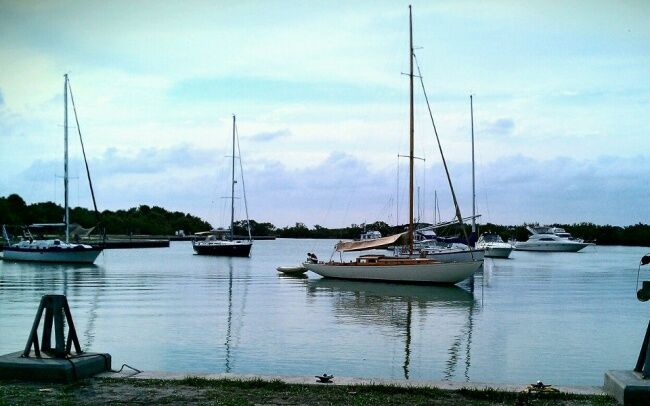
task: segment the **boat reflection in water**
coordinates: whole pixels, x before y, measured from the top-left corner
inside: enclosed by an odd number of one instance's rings
[[[426,356],[439,351],[431,346],[428,338],[434,339],[443,334],[452,334],[451,342],[446,353],[447,359],[438,371],[436,365],[427,365],[425,373],[417,373],[418,377],[425,376],[429,379],[459,380],[458,363],[464,358],[463,376],[466,382],[470,380],[469,375],[473,321],[473,315],[479,308],[473,294],[458,286],[409,285],[375,282],[350,281],[324,278],[307,282],[308,296],[330,296],[333,300],[332,306],[336,318],[343,323],[363,324],[372,327],[388,327],[395,334],[404,338],[403,375],[405,379],[410,379],[411,355],[414,347]],[[453,312],[456,318],[460,315],[462,323],[455,322],[448,325],[441,322],[439,312],[448,313]],[[428,321],[435,326],[433,331],[420,331]],[[420,330],[413,331],[414,323]],[[456,326],[458,331],[449,331]],[[414,337],[422,342],[413,342]]]
[[[95,338],[99,304],[107,286],[107,282],[104,268],[92,263],[69,263],[27,262],[5,262],[3,268],[4,272],[0,272],[0,292],[14,307],[4,307],[7,314],[17,313],[18,314],[35,312],[42,295],[46,293],[61,294],[66,296],[71,307],[71,311],[83,350],[92,349]],[[3,331],[8,342],[13,335],[21,336],[25,332],[20,330]],[[19,275],[18,279],[6,276],[10,274]]]

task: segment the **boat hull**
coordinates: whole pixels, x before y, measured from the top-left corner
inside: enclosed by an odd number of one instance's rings
[[[240,257],[249,257],[253,243],[227,244],[195,244],[193,246],[195,253],[199,255],[221,256]]]
[[[486,257],[493,258],[509,258],[510,255],[514,248],[512,247],[507,248],[493,247],[486,247],[484,256]]]
[[[411,283],[456,284],[472,276],[482,265],[484,261],[469,261],[467,262],[439,263],[433,263],[413,265],[382,265],[378,266],[370,265],[354,265],[323,263],[303,263],[305,268],[321,276],[328,278],[359,280],[384,281]]]
[[[569,242],[557,243],[538,243],[520,242],[515,245],[515,250],[522,251],[556,252],[577,252],[592,244],[588,243]]]
[[[102,248],[66,249],[23,249],[11,247],[4,247],[3,260],[16,261],[42,262],[55,263],[93,263],[102,251]]]
[[[276,268],[278,272],[285,273],[283,274],[291,275],[302,274],[306,272],[307,270],[308,269],[301,265],[299,266],[280,266]]]

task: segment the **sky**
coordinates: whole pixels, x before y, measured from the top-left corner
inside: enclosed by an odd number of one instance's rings
[[[0,196],[19,193],[28,203],[63,200],[63,74],[68,73],[100,209],[123,209],[144,204],[193,213],[220,227],[227,224],[231,161],[232,114],[236,114],[244,182],[238,169],[237,218],[245,217],[241,184],[245,184],[249,217],[283,226],[301,223],[334,227],[379,220],[394,224],[408,221],[408,160],[397,156],[408,154],[408,4],[400,1],[49,1],[0,1]],[[642,1],[413,1],[413,38],[422,78],[463,215],[472,213],[471,127],[469,95],[473,95],[476,168],[476,203],[481,222],[505,224],[590,222],[619,225],[650,223],[650,125],[647,116],[650,105],[650,3]],[[415,108],[415,156],[416,213],[422,221],[432,221],[435,194],[444,221],[453,218],[453,205],[420,84],[416,77]],[[70,127],[70,204],[92,207],[75,125]]]

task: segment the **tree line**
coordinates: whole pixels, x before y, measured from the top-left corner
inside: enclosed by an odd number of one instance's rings
[[[71,208],[71,221],[87,227],[99,224],[110,234],[173,235],[177,230],[182,230],[187,234],[211,230],[212,226],[201,218],[177,211],[171,212],[157,206],[141,205],[130,209],[113,211],[106,210],[97,215],[94,211],[79,207]],[[269,222],[258,222],[250,219],[251,234],[255,236],[273,236],[282,238],[357,239],[364,230],[376,230],[385,236],[406,231],[406,225],[392,226],[382,221],[365,224],[352,224],[346,227],[336,228],[329,228],[319,225],[309,227],[300,221],[291,226],[277,227]],[[598,225],[591,223],[577,223],[575,224],[555,224],[549,225],[563,228],[575,237],[594,242],[600,245],[650,246],[650,225],[638,224],[626,226]],[[21,225],[62,222],[64,213],[64,208],[52,202],[35,203],[27,205],[19,195],[12,194],[6,197],[0,197],[0,224]],[[513,239],[525,241],[530,233],[526,230],[526,224],[513,226],[499,225],[488,223],[479,225],[479,232],[491,231],[497,233],[505,240]],[[436,230],[439,236],[463,236],[463,230],[457,225]],[[238,235],[247,235],[246,220],[240,220],[235,223],[234,232]],[[465,232],[469,235],[471,226],[464,224]]]
[[[84,227],[88,227],[98,225],[109,234],[173,235],[177,230],[183,230],[188,233],[210,230],[212,226],[207,222],[195,216],[177,211],[172,212],[157,206],[141,205],[130,209],[113,211],[105,210],[98,214],[91,210],[80,207],[70,208],[70,223],[77,223]],[[0,197],[0,224],[19,226],[37,223],[61,223],[64,218],[64,208],[52,202],[41,202],[27,205],[23,199],[17,194],[13,194],[6,197]]]

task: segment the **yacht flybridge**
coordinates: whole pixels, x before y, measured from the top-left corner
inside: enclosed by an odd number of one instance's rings
[[[483,264],[483,260],[474,260],[454,262],[443,262],[427,258],[420,258],[414,255],[414,215],[413,211],[414,183],[414,98],[413,85],[414,77],[419,77],[422,84],[424,95],[428,105],[421,74],[414,75],[414,65],[415,57],[413,46],[411,5],[409,8],[409,48],[410,72],[409,76],[410,90],[410,146],[409,161],[410,165],[409,178],[409,226],[407,232],[395,235],[370,240],[339,242],[334,249],[340,253],[375,249],[393,245],[405,236],[408,244],[408,251],[405,256],[397,255],[392,256],[382,255],[363,255],[350,262],[337,261],[319,262],[312,253],[303,265],[307,269],[324,277],[365,280],[422,283],[454,284],[463,281],[475,273]],[[440,143],[438,139],[438,144],[456,209],[456,215],[462,226],[462,220],[449,174]],[[433,124],[432,114],[429,107],[429,112]],[[438,136],[434,126],[434,133]]]
[[[71,230],[68,199],[69,192],[68,181],[69,176],[68,171],[68,93],[70,89],[70,97],[72,102],[85,162],[86,157],[80,130],[68,77],[67,73],[64,77],[64,201],[64,222],[53,224],[35,224],[24,227],[21,239],[18,243],[11,244],[11,240],[5,226],[3,224],[3,236],[8,244],[4,247],[3,260],[65,263],[93,263],[103,249],[86,244],[70,243],[70,237],[73,233],[76,240],[81,235]],[[38,235],[44,234],[44,230],[61,229],[62,227],[64,232],[64,240],[58,239],[35,239],[31,231],[39,230]],[[86,168],[96,215],[98,213],[88,167],[87,161]]]

